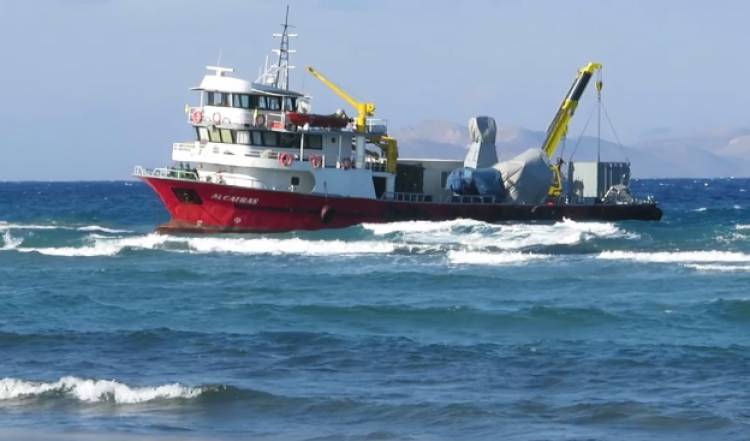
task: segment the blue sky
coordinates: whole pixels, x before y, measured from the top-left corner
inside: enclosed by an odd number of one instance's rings
[[[429,118],[463,123],[474,114],[490,114],[501,124],[541,130],[546,127],[577,69],[590,59],[604,62],[605,101],[626,144],[656,130],[668,133],[687,132],[748,125],[750,63],[746,26],[750,3],[738,1],[707,2],[691,1],[394,1],[291,0],[291,20],[302,37],[293,43],[299,54],[292,61],[301,68],[293,74],[292,86],[312,93],[316,111],[328,112],[345,105],[301,69],[311,63],[359,97],[377,102],[379,116],[389,119],[391,127],[403,127]],[[276,42],[269,35],[278,31],[286,2],[243,0],[56,0],[20,1],[2,0],[0,18],[0,49],[5,61],[0,77],[6,103],[0,110],[2,130],[0,180],[43,179],[126,179],[136,164],[155,166],[168,163],[172,142],[188,139],[193,135],[185,121],[183,106],[195,100],[188,88],[198,84],[207,64],[221,63],[235,67],[239,75],[254,78],[263,59]],[[570,131],[574,134],[585,118],[581,115]],[[581,109],[590,109],[591,93]]]

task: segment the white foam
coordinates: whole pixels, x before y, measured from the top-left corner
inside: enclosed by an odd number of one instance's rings
[[[395,233],[421,233],[439,231],[449,231],[455,228],[466,228],[486,226],[493,226],[483,222],[470,219],[457,219],[448,221],[406,221],[386,223],[363,223],[362,227],[371,231],[376,235],[385,235]]]
[[[640,252],[618,251],[607,251],[600,253],[597,257],[601,259],[618,260],[627,260],[650,263],[706,263],[725,262],[729,263],[736,262],[750,262],[750,255],[741,252],[719,251],[712,250],[710,251],[686,251]]]
[[[21,244],[23,240],[20,238],[16,238],[12,236],[9,230],[3,231],[3,245],[0,250],[12,250],[17,248]]]
[[[61,226],[57,225],[48,225],[26,224],[11,223],[4,221],[0,221],[0,230],[14,230],[18,229],[25,230],[45,230],[66,229],[70,229],[70,227]]]
[[[750,265],[731,265],[709,264],[688,264],[684,266],[694,269],[698,271],[709,272],[750,272]]]
[[[546,259],[552,257],[548,255],[517,252],[506,252],[498,253],[469,251],[453,250],[448,252],[448,259],[451,263],[456,264],[485,265],[507,265],[522,264],[530,261]]]
[[[735,225],[735,227],[736,230],[750,230],[750,224],[739,224]]]
[[[552,224],[519,223],[509,224],[493,224],[467,219],[460,219],[449,221],[433,222],[425,221],[399,222],[384,224],[363,224],[363,227],[378,235],[398,234],[402,239],[412,242],[429,244],[460,245],[473,250],[491,247],[500,249],[515,250],[534,246],[573,245],[595,238],[638,238],[636,234],[626,232],[611,223],[601,222],[578,222],[566,219]]]
[[[117,229],[109,228],[96,225],[92,225],[88,226],[84,226],[76,228],[76,230],[84,232],[99,232],[115,234],[122,233],[129,233],[133,232],[129,230]]]
[[[75,230],[83,232],[100,232],[116,234],[117,233],[130,233],[131,231],[127,230],[110,228],[97,225],[80,226],[79,227],[51,224],[47,225],[35,224],[10,223],[6,221],[0,221],[0,231],[5,230]]]
[[[329,240],[325,241],[319,240],[306,240],[297,238],[285,239],[264,238],[250,239],[224,238],[191,238],[186,241],[190,250],[197,253],[230,253],[254,255],[259,254],[270,254],[274,255],[287,254],[293,254],[317,256],[392,253],[396,248],[395,244],[386,242]]]
[[[294,254],[316,256],[366,254],[392,253],[397,245],[388,242],[331,240],[327,241],[319,240],[259,238],[248,239],[244,238],[190,237],[178,237],[156,234],[143,235],[127,237],[114,237],[91,234],[86,245],[75,247],[15,248],[21,252],[33,252],[54,256],[78,257],[113,256],[126,249],[147,250],[161,250],[173,252],[188,252],[197,254],[218,253],[227,253],[251,255],[266,254],[276,255],[287,254]]]
[[[135,249],[156,249],[170,239],[166,236],[155,234],[150,234],[145,236],[138,236],[123,238],[105,238],[100,236],[92,237],[93,243],[79,247],[55,247],[33,248],[16,248],[20,252],[34,252],[46,255],[54,256],[73,257],[83,257],[112,256],[117,254],[126,248]]]
[[[698,212],[703,212],[707,211],[707,208],[705,207],[699,207],[701,208],[694,209],[691,211]]]
[[[65,376],[54,382],[37,382],[8,378],[0,379],[0,400],[8,400],[35,397],[46,393],[57,392],[84,402],[92,402],[109,401],[124,404],[138,403],[161,399],[194,398],[201,394],[203,390],[199,388],[186,387],[178,383],[166,384],[153,387],[134,387],[112,380],[103,380],[83,379],[71,376]]]

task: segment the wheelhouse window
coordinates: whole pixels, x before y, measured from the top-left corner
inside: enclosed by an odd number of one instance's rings
[[[305,135],[305,141],[304,148],[309,149],[322,150],[322,135]]]
[[[280,97],[272,96],[271,97],[267,97],[268,109],[271,110],[277,111],[281,109],[281,101]]]
[[[257,99],[258,99],[257,104],[257,108],[260,109],[268,109],[267,98],[266,96],[258,96]]]
[[[250,144],[250,138],[249,131],[240,130],[236,132],[236,143],[239,144]]]
[[[245,95],[235,94],[233,96],[233,107],[249,109],[251,106],[251,100],[249,95]]]
[[[207,101],[209,106],[216,106],[225,107],[229,106],[229,94],[224,93],[220,92],[207,92]]]
[[[295,111],[295,102],[294,98],[290,97],[285,97],[284,100],[284,109],[287,111]]]

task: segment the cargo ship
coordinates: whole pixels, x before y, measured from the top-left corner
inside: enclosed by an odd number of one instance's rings
[[[198,105],[186,107],[187,122],[194,130],[195,140],[172,144],[172,166],[150,169],[138,165],[133,174],[147,183],[159,196],[172,218],[157,230],[164,233],[278,232],[346,227],[358,224],[413,220],[436,221],[467,218],[490,222],[576,220],[660,220],[662,212],[653,199],[638,200],[629,191],[630,169],[629,162],[569,162],[565,174],[561,163],[553,158],[583,91],[600,65],[592,62],[580,70],[548,130],[545,143],[503,163],[497,160],[494,119],[476,116],[469,121],[472,142],[463,161],[399,158],[397,139],[389,135],[386,121],[375,117],[375,104],[358,100],[313,67],[306,70],[355,109],[351,118],[342,109],[330,114],[313,114],[310,96],[290,90],[290,40],[295,37],[285,19],[273,63],[266,62],[255,82],[236,77],[232,68],[213,65],[195,90],[200,96]]]

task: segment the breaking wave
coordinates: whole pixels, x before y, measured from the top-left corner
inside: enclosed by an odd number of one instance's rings
[[[315,256],[390,253],[396,251],[396,244],[390,243],[359,241],[350,242],[339,240],[308,240],[296,238],[286,239],[260,238],[247,239],[243,238],[185,237],[175,237],[157,234],[150,235],[116,238],[92,234],[88,239],[89,244],[78,247],[58,247],[14,248],[20,252],[32,252],[53,256],[80,257],[113,256],[125,250],[157,250],[200,254],[213,253],[225,253],[254,255],[265,254],[276,255],[291,254]]]
[[[703,272],[750,272],[750,265],[730,265],[708,264],[687,264],[686,266],[695,270]]]
[[[578,222],[566,219],[552,224],[519,223],[507,224],[493,224],[466,219],[437,222],[423,221],[411,221],[382,224],[363,224],[364,228],[377,236],[388,236],[414,242],[463,245],[473,249],[484,247],[491,247],[509,250],[518,250],[532,247],[562,245],[574,245],[597,238],[621,238],[634,239],[640,236],[622,230],[612,223],[602,222]]]
[[[144,236],[140,236],[124,238],[107,238],[96,236],[89,238],[92,244],[79,247],[61,247],[17,248],[15,249],[20,252],[35,252],[41,254],[53,256],[78,257],[113,256],[125,249],[156,249],[170,239],[166,236],[154,234]]]
[[[15,249],[22,243],[22,239],[13,237],[9,230],[3,231],[3,244],[0,250],[11,250]]]
[[[178,383],[167,384],[151,387],[134,387],[112,380],[106,380],[84,379],[66,375],[55,382],[39,382],[10,378],[0,379],[0,400],[28,399],[48,395],[61,395],[84,402],[112,402],[120,404],[132,404],[161,399],[187,399],[199,396],[205,389],[184,386]]]
[[[677,251],[671,252],[667,251],[655,252],[606,251],[601,253],[596,257],[601,259],[618,260],[627,260],[650,263],[705,263],[728,262],[726,263],[750,262],[750,254],[738,252],[722,251],[710,250],[712,251]]]
[[[26,224],[21,224],[11,223],[4,221],[0,221],[0,230],[12,230],[16,229],[31,230],[44,230],[67,229],[71,229],[68,227],[61,226],[55,225],[48,225]]]
[[[71,226],[52,224],[48,225],[34,224],[28,224],[10,223],[6,221],[0,221],[0,231],[19,230],[72,230],[84,232],[100,232],[113,234],[124,233],[131,233],[131,230],[110,228],[97,225],[75,226]]]
[[[522,264],[531,261],[547,259],[551,257],[550,255],[515,252],[496,253],[488,252],[466,251],[455,250],[448,253],[448,259],[450,263],[457,264],[484,265],[513,265]]]
[[[540,246],[573,245],[594,239],[633,238],[638,236],[618,228],[615,224],[603,222],[578,222],[567,220],[551,224],[491,224],[479,221],[460,219],[440,222],[418,221],[381,224],[363,224],[366,233],[346,240],[333,238],[325,239],[294,237],[285,238],[257,236],[242,237],[232,236],[211,236],[189,237],[157,234],[127,235],[126,231],[93,225],[78,227],[54,227],[50,225],[35,225],[43,229],[59,228],[90,233],[72,245],[68,242],[61,246],[28,244],[22,247],[23,240],[13,237],[9,232],[16,227],[6,223],[1,250],[13,250],[24,253],[35,253],[52,256],[79,257],[114,256],[128,250],[154,250],[180,253],[203,254],[280,255],[337,256],[398,253],[417,254],[448,254],[448,260],[453,263],[480,264],[505,264],[549,257],[541,254],[522,254]],[[519,251],[504,254],[497,251]]]
[[[379,242],[331,240],[322,241],[316,240],[306,240],[297,238],[287,239],[275,239],[269,238],[247,239],[201,238],[188,239],[188,245],[191,251],[201,253],[217,253],[221,252],[243,254],[295,254],[316,256],[335,255],[368,254],[377,254],[394,252],[396,248],[395,244]]]
[[[735,227],[736,230],[750,230],[750,224],[739,224],[735,225]]]
[[[104,227],[96,225],[92,225],[88,226],[76,227],[76,231],[89,232],[99,232],[115,234],[122,233],[131,233],[131,230],[117,229]]]

